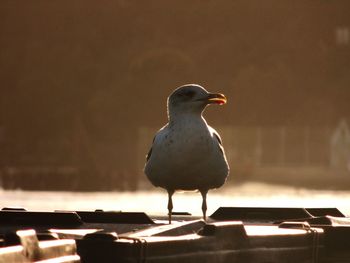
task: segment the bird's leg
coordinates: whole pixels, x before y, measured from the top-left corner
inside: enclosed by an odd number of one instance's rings
[[[206,199],[208,190],[200,190],[202,197],[202,207],[203,217],[204,221],[206,221],[206,217],[207,205]]]
[[[172,211],[173,207],[172,196],[174,194],[174,190],[168,190],[168,212],[169,224],[171,224]]]

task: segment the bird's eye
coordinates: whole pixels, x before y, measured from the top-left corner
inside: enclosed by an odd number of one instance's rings
[[[191,90],[187,90],[189,91],[185,91],[180,95],[185,97],[188,98],[192,98],[195,94],[195,92]]]
[[[187,95],[185,96],[192,97],[196,94],[195,93],[194,91],[187,91],[186,94]]]

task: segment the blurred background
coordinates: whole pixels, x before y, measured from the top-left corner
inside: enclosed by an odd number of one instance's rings
[[[111,1],[3,0],[0,4],[0,182],[2,189],[84,191],[139,190],[152,189],[141,171],[155,132],[167,122],[166,109],[166,98],[176,87],[188,83],[198,83],[210,91],[224,93],[228,98],[228,104],[222,107],[209,107],[205,114],[207,121],[221,133],[232,171],[228,184],[236,185],[254,182],[317,189],[350,190],[350,2],[346,0],[285,1],[277,0],[239,0],[147,1],[121,0]],[[294,195],[301,193],[279,188]]]

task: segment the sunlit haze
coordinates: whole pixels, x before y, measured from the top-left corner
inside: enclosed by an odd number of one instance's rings
[[[205,112],[206,121],[220,133],[231,171],[224,187],[208,193],[208,214],[221,206],[288,206],[336,207],[350,213],[350,0],[284,1],[278,0],[198,1],[107,1],[28,1],[12,0],[0,2],[0,189],[0,207],[15,205],[37,210],[92,210],[100,208],[108,210],[141,211],[167,215],[166,192],[149,184],[143,170],[154,135],[167,122],[166,101],[174,89],[187,83],[197,83],[209,91],[223,93],[229,102],[221,107],[208,107]],[[174,211],[186,211],[200,216],[201,198],[199,193],[175,193],[174,198]]]

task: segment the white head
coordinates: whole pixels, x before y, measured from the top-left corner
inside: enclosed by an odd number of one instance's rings
[[[210,93],[199,85],[195,84],[187,84],[175,89],[172,93],[168,98],[168,115],[169,119],[175,116],[183,114],[196,114],[201,115],[206,106],[210,104],[217,104],[221,105],[226,103],[227,101],[226,97],[220,93]]]

